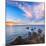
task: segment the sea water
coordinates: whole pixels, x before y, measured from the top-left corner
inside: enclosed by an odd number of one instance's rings
[[[43,25],[14,25],[10,26],[6,26],[6,43],[9,43],[16,39],[18,36],[22,36],[22,38],[24,38],[28,37],[28,33],[30,30],[31,34],[33,31],[38,33],[38,29],[40,29],[44,32],[42,33],[45,34],[45,26]],[[29,29],[26,28],[29,27]],[[34,30],[31,30],[32,29]]]

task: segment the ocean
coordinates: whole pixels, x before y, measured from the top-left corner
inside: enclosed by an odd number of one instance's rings
[[[45,34],[45,25],[15,25],[11,26],[6,26],[6,43],[9,43],[16,39],[16,37],[21,36],[23,37],[21,38],[25,38],[28,37],[28,32],[31,32],[32,34],[33,31],[38,33],[38,29],[40,29],[44,32],[41,34]],[[34,30],[31,30],[32,29]]]

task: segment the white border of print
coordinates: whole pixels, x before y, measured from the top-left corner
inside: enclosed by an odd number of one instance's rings
[[[5,2],[6,0],[0,0],[0,46],[5,46]],[[46,43],[45,44],[32,44],[32,45],[24,45],[24,46],[46,46]],[[44,2],[44,0],[25,0],[25,1],[31,1],[31,2]],[[23,45],[16,45],[16,46],[23,46]],[[18,0],[18,1],[24,1],[24,0]],[[46,27],[45,27],[45,30],[46,30]],[[45,38],[46,38],[46,35],[45,35]],[[45,22],[46,22],[46,19]],[[46,16],[45,17],[46,18]],[[45,41],[46,42],[46,40]],[[45,8],[46,8],[46,7]],[[46,14],[46,13],[45,14]],[[46,24],[45,24],[46,25]],[[46,31],[45,32],[46,32]],[[45,33],[46,34],[46,33]]]
[[[5,0],[0,0],[0,46],[5,46]]]

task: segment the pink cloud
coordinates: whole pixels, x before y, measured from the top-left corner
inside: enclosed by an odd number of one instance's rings
[[[30,8],[27,4],[27,6],[23,5],[22,7],[21,3],[18,7],[25,12],[25,15],[24,16],[32,18],[32,14],[31,7]]]
[[[42,3],[36,6],[34,6],[33,10],[35,18],[38,19],[45,17],[44,16],[44,3]]]

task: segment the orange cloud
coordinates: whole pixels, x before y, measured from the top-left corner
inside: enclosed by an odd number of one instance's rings
[[[15,20],[17,21],[8,21],[6,22],[6,26],[10,26],[17,25],[23,24],[23,22],[19,20]]]
[[[15,25],[15,22],[9,21],[5,23],[7,24],[6,25],[10,26]]]

